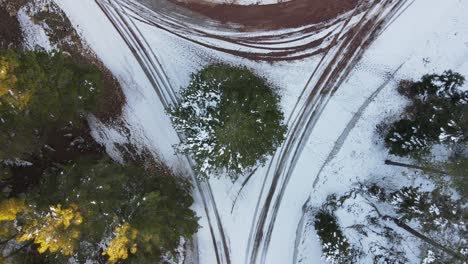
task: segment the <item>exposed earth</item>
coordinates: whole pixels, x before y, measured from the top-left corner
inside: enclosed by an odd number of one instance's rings
[[[319,23],[336,17],[341,14],[353,9],[358,4],[359,0],[330,0],[326,1],[318,0],[294,0],[277,4],[259,5],[214,4],[209,2],[201,1],[190,1],[168,0],[174,3],[182,6],[207,17],[225,23],[233,23],[244,26],[248,29],[271,29],[290,28]]]
[[[179,0],[177,1],[189,3],[187,2],[204,3],[213,5],[218,4],[225,4],[244,5],[264,5],[282,3],[287,2],[292,0]]]
[[[19,23],[16,16],[11,16],[4,7],[0,5],[0,48],[16,48],[20,46],[22,41],[22,34],[20,28]]]

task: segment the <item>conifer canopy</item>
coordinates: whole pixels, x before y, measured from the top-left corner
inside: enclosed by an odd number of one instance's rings
[[[213,64],[194,74],[188,87],[181,91],[181,102],[169,110],[173,125],[177,131],[182,133],[185,137],[177,147],[178,151],[189,155],[196,161],[196,169],[200,176],[206,177],[211,174],[227,173],[233,180],[250,168],[258,164],[263,164],[267,156],[272,154],[284,139],[286,127],[283,123],[283,114],[279,106],[280,98],[265,79],[257,76],[245,67],[237,67],[221,64]]]

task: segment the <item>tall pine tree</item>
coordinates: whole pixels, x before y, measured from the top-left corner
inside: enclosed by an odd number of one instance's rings
[[[177,146],[177,150],[190,156],[196,161],[196,168],[200,175],[206,177],[211,174],[227,173],[233,180],[249,168],[265,162],[267,156],[272,154],[284,139],[286,127],[283,123],[283,114],[279,106],[280,97],[270,86],[266,80],[257,76],[245,67],[234,67],[222,64],[215,64],[207,67],[193,75],[189,86],[181,92],[181,102],[169,110],[174,128],[185,135],[183,142]]]

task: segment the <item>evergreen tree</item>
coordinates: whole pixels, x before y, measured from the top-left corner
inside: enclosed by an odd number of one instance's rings
[[[338,263],[342,264],[349,263],[355,263],[355,253],[351,246],[348,242],[341,229],[334,214],[330,212],[326,209],[320,209],[315,216],[314,225],[318,236],[321,242],[322,246],[323,255],[327,262],[332,263]]]
[[[465,198],[467,198],[468,196],[468,157],[461,157],[452,161],[447,165],[449,168],[449,172],[453,175],[452,178],[453,187]]]
[[[181,92],[182,99],[180,103],[169,110],[173,125],[178,132],[182,132],[185,136],[181,144],[177,145],[177,150],[190,156],[196,161],[196,169],[199,174],[206,177],[210,174],[226,172],[232,179],[236,179],[238,175],[244,173],[246,169],[265,162],[267,156],[272,154],[283,141],[286,130],[286,126],[282,124],[283,114],[279,108],[279,96],[269,86],[266,80],[257,76],[244,67],[234,67],[222,64],[215,64],[207,67],[193,75],[189,86]]]
[[[59,52],[53,52],[18,50],[0,50],[0,146],[0,159],[21,158],[26,154],[30,154],[40,149],[44,143],[51,129],[69,124],[79,124],[86,112],[91,111],[96,107],[96,101],[102,89],[102,82],[100,73],[97,68],[86,65],[79,65],[70,58]]]
[[[466,134],[468,127],[468,91],[463,91],[459,89],[464,84],[464,77],[457,73],[451,71],[447,71],[440,75],[433,74],[423,76],[421,80],[416,82],[411,82],[405,81],[401,82],[398,89],[401,94],[409,98],[412,102],[406,111],[406,116],[390,125],[390,127],[385,137],[385,141],[386,145],[389,149],[390,153],[402,156],[411,155],[419,155],[424,153],[429,150],[432,145],[438,143],[453,143],[466,142],[468,138]]]

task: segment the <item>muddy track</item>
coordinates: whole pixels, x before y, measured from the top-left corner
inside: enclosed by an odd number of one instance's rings
[[[301,153],[310,136],[312,130],[329,100],[349,74],[355,64],[359,60],[366,48],[380,31],[379,29],[394,16],[405,1],[405,0],[395,2],[387,1],[368,7],[368,11],[357,25],[345,34],[342,44],[322,73],[307,99],[300,113],[294,122],[290,134],[281,150],[279,156],[276,160],[276,167],[272,174],[273,178],[268,194],[267,194],[250,241],[251,250],[248,263],[265,263],[269,245],[277,214],[289,180]],[[378,12],[369,12],[378,7]],[[276,194],[275,200],[273,204],[273,198]]]
[[[215,33],[211,30],[204,30],[194,25],[182,23],[170,17],[166,14],[151,10],[144,6],[129,0],[116,0],[115,2],[128,10],[129,14],[132,18],[141,22],[160,29],[187,41],[206,48],[241,57],[257,61],[278,61],[295,60],[310,57],[318,54],[324,51],[329,45],[334,33],[333,28],[338,26],[346,20],[349,14],[345,14],[338,18],[329,22],[325,22],[318,25],[309,26],[299,30],[295,29],[287,30],[278,35],[259,34],[255,35],[237,32],[233,33],[231,32]],[[216,44],[220,42],[227,45]]]
[[[222,4],[214,5],[208,1],[194,0],[168,0],[174,3],[182,6],[196,13],[215,20],[222,24],[227,24],[238,25],[241,29],[251,31],[268,29],[272,30],[285,27],[294,28],[304,25],[316,24],[322,21],[328,20],[336,17],[341,13],[345,12],[354,8],[359,1],[357,0],[300,0],[280,1],[276,4],[262,5],[254,5]]]
[[[145,0],[137,0],[139,3],[127,0],[127,8],[137,11],[135,13],[144,18],[155,21],[163,25],[173,29],[179,28],[187,30],[187,32],[195,32],[203,34],[217,32],[213,35],[223,35],[234,40],[236,39],[257,44],[261,43],[265,44],[269,43],[282,42],[286,39],[296,36],[302,36],[328,28],[333,24],[345,20],[347,16],[346,12],[330,19],[323,20],[318,23],[308,24],[301,27],[281,27],[281,30],[273,31],[263,29],[253,32],[246,32],[237,30],[225,25],[217,23],[217,21],[210,21],[203,17],[196,19],[192,17],[196,14],[190,13],[183,14],[185,10],[171,8],[167,0],[152,0],[147,2],[157,2],[157,8],[147,3],[145,4]]]
[[[148,44],[135,25],[124,18],[122,9],[114,5],[115,2],[104,0],[94,0],[114,26],[128,46],[141,66],[145,74],[148,78],[165,108],[169,107],[178,101],[173,88],[155,54],[148,48]],[[191,176],[197,191],[200,195],[209,226],[210,232],[215,253],[218,264],[224,263],[230,264],[230,254],[227,241],[212,192],[211,187],[207,182],[199,181],[192,169]],[[185,157],[193,169],[194,165],[192,160],[187,157]],[[184,135],[178,134],[180,141]]]

